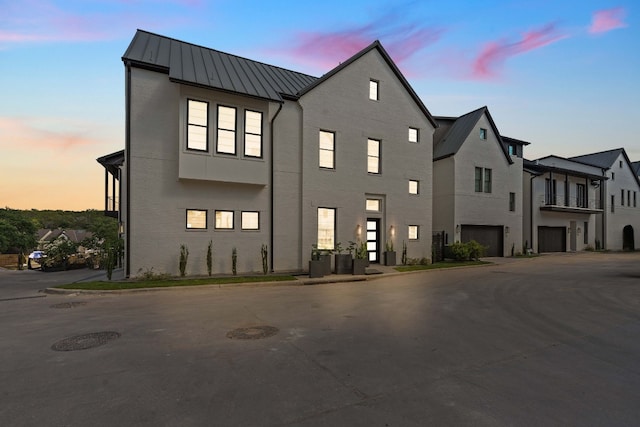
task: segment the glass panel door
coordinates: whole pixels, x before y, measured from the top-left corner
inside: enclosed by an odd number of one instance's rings
[[[367,228],[366,233],[368,258],[369,262],[374,263],[379,263],[379,242],[380,244],[379,228],[380,220],[376,219],[368,218],[367,221]]]

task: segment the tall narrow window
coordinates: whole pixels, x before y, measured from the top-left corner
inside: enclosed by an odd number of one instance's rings
[[[516,199],[516,195],[514,192],[510,192],[509,195],[509,211],[513,212],[515,211]]]
[[[585,221],[583,226],[584,230],[583,235],[583,242],[584,244],[588,244],[589,242],[589,232],[588,234],[589,228],[589,222]]]
[[[317,248],[320,249],[333,250],[335,243],[335,208],[318,208],[318,227]]]
[[[475,192],[482,192],[482,173],[483,169],[479,167],[475,167]]]
[[[208,151],[208,103],[189,99],[187,107],[188,112],[187,113],[187,149],[199,151]]]
[[[548,178],[545,181],[545,204],[550,205],[556,205],[556,199],[557,181],[554,179],[552,180]]]
[[[486,140],[487,138],[487,129],[483,128],[480,128],[479,135],[481,140]]]
[[[259,212],[243,211],[241,214],[241,230],[259,230]]]
[[[627,190],[627,206],[631,207],[631,194],[630,190]]]
[[[231,107],[222,106],[218,106],[218,120],[216,153],[232,154],[236,154],[236,109]]]
[[[234,229],[234,211],[229,211],[215,210],[215,229]]]
[[[419,226],[417,225],[409,225],[408,228],[408,240],[418,240],[419,238]]]
[[[370,80],[369,91],[369,98],[372,100],[379,100],[379,82],[375,80]]]
[[[186,212],[186,229],[207,229],[207,210],[203,210],[187,209]]]
[[[625,200],[625,190],[623,189],[621,189],[621,206],[624,206]]]
[[[491,193],[492,191],[492,169],[485,168],[484,171],[484,192],[487,193]]]
[[[419,130],[416,128],[409,127],[408,132],[408,138],[409,142],[418,143],[419,141]]]
[[[245,132],[244,155],[248,157],[262,157],[262,113],[254,111],[246,110],[245,113]]]
[[[321,168],[334,169],[335,167],[335,135],[333,132],[323,131],[319,131],[319,165]]]
[[[615,211],[615,195],[611,195],[611,205],[610,209],[613,214]]]
[[[419,194],[419,181],[415,180],[409,180],[409,194],[413,194],[415,195]]]
[[[583,208],[587,208],[586,188],[585,184],[577,184],[576,186],[577,198],[577,207]]]
[[[380,174],[380,140],[368,139],[368,147],[367,151],[368,155],[367,164],[367,172],[374,174]]]
[[[633,196],[633,207],[637,207],[637,195],[636,191],[634,191]]]

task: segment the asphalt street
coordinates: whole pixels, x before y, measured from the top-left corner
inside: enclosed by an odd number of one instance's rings
[[[71,280],[46,278],[39,272],[0,272],[0,425],[11,426],[447,426],[636,426],[640,418],[640,254],[582,253],[541,256],[527,259],[501,259],[489,266],[378,277],[371,281],[304,286],[197,288],[125,294],[81,295],[48,295],[36,298],[9,299],[8,295],[36,296],[47,280]],[[92,342],[102,345],[82,350],[68,351]],[[260,333],[277,331],[274,335],[262,338]],[[238,339],[244,333],[255,339]]]

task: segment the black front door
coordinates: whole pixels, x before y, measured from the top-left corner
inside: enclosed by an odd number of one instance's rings
[[[379,263],[380,251],[379,252],[380,242],[380,219],[372,218],[367,218],[367,228],[366,233],[367,245],[368,259],[370,263]]]

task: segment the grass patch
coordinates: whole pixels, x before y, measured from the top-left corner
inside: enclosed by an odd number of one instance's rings
[[[394,269],[400,272],[404,272],[426,270],[438,269],[465,266],[470,266],[492,264],[491,262],[485,261],[466,261],[462,262],[450,261],[445,261],[426,265],[411,265],[394,267],[396,268]]]
[[[66,289],[93,290],[119,290],[149,288],[173,287],[196,286],[223,284],[244,283],[267,282],[290,281],[296,280],[295,277],[286,275],[265,276],[244,276],[222,277],[191,279],[175,279],[155,280],[133,281],[99,281],[79,283],[75,283],[58,286],[55,288]]]

